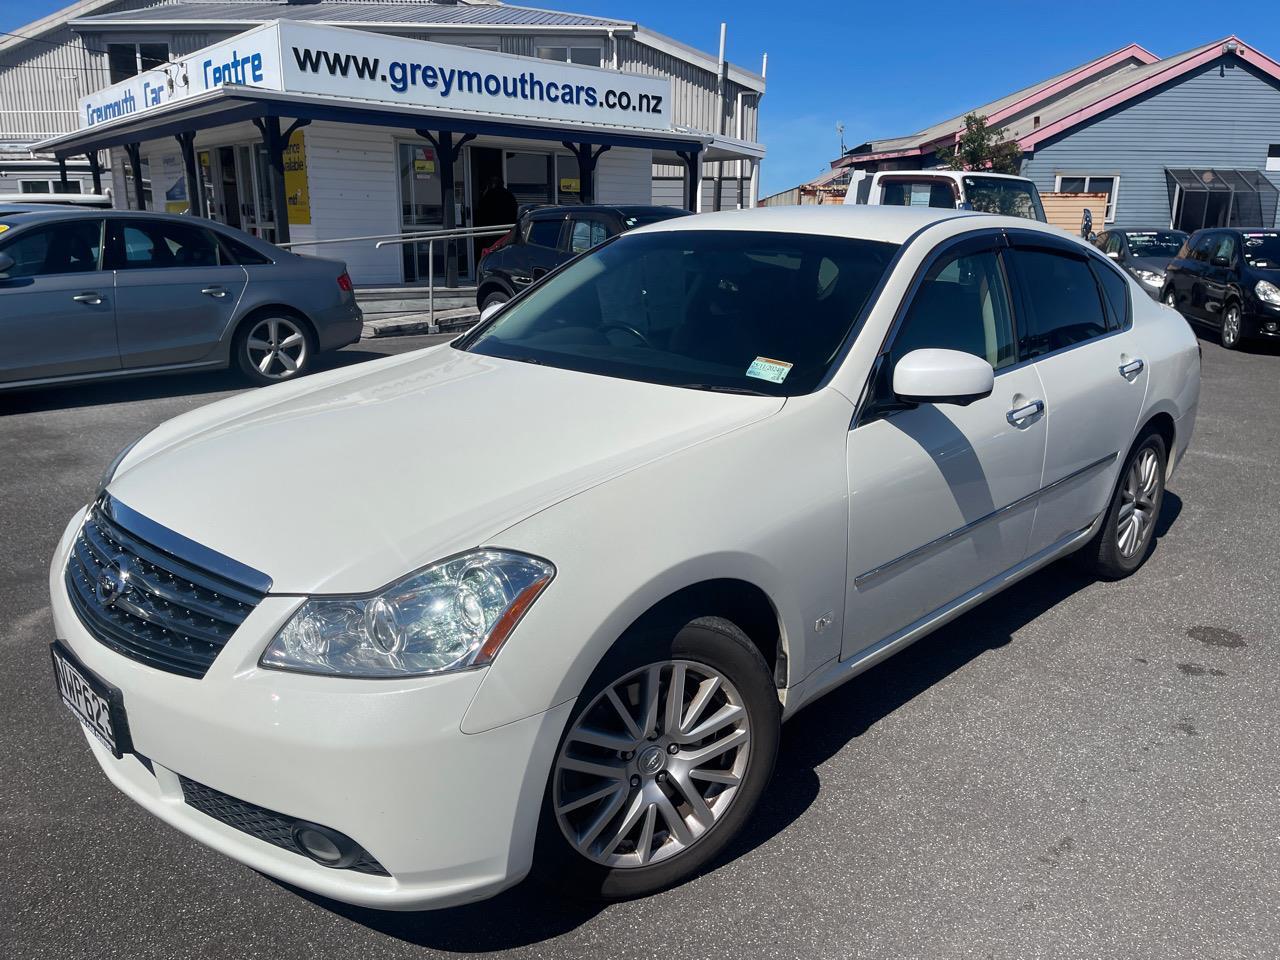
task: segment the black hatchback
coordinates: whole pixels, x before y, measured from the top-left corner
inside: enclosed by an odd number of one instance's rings
[[[1220,332],[1222,345],[1229,349],[1239,348],[1249,338],[1280,337],[1280,232],[1274,230],[1218,229],[1197,230],[1186,242],[1168,267],[1161,299],[1192,322],[1213,327]]]
[[[514,228],[486,251],[479,264],[477,283],[477,305],[482,311],[487,307],[505,302],[555,268],[613,236],[641,226],[689,214],[680,208],[653,206],[574,205],[533,207],[522,212]]]

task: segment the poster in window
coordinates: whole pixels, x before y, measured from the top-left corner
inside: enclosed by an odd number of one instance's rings
[[[292,135],[284,153],[284,182],[289,225],[311,225],[311,214],[309,194],[309,185],[306,161],[305,140],[303,131],[297,130]]]
[[[420,147],[418,156],[414,158],[414,174],[416,180],[429,180],[436,173],[436,155],[434,149],[429,147]]]

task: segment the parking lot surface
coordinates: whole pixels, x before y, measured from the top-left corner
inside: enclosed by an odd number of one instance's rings
[[[492,953],[523,957],[1256,958],[1275,956],[1280,936],[1280,666],[1276,625],[1280,615],[1280,355],[1274,350],[1233,355],[1205,339],[1202,401],[1195,440],[1166,497],[1155,554],[1139,574],[1121,583],[1090,583],[1067,562],[1051,566],[808,708],[784,729],[778,771],[754,822],[717,868],[685,886],[645,900],[603,907],[569,904],[531,883],[479,905],[435,913],[382,914],[331,903],[285,887],[196,844],[135,807],[108,783],[55,692],[48,658],[47,561],[69,515],[92,495],[99,476],[119,447],[170,417],[244,388],[230,373],[158,378],[0,396],[0,958],[380,958]],[[427,338],[363,342],[321,361],[329,366],[422,347]],[[353,496],[378,496],[376,473]],[[289,497],[263,476],[262,497]]]

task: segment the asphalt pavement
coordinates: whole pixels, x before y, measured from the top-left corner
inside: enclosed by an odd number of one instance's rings
[[[1230,354],[1206,338],[1202,401],[1194,443],[1166,497],[1155,554],[1139,574],[1121,583],[1092,583],[1063,562],[1037,574],[803,711],[784,730],[777,774],[751,826],[713,871],[650,899],[602,907],[571,904],[533,883],[474,906],[433,913],[383,914],[331,903],[278,884],[191,841],[134,806],[109,784],[55,693],[47,648],[53,630],[46,602],[48,560],[68,516],[92,495],[102,470],[125,442],[177,414],[244,388],[231,373],[154,378],[0,396],[0,958],[308,958],[394,958],[487,953],[524,958],[612,957],[1121,958],[1266,958],[1280,955],[1280,490],[1280,350]],[[425,346],[429,338],[364,341],[326,359],[333,366]],[[288,498],[263,477],[262,496]]]

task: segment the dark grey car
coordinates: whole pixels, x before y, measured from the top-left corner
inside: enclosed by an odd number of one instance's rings
[[[1134,277],[1149,296],[1158,300],[1165,285],[1165,274],[1171,260],[1176,257],[1188,235],[1182,231],[1165,228],[1110,229],[1098,236],[1095,241],[1096,246]]]
[[[335,349],[359,339],[363,320],[343,262],[299,256],[222,225],[190,217],[141,212],[21,208],[0,206],[0,389],[74,379],[94,379],[157,372],[237,366],[251,381],[265,385],[305,374],[319,351]]]

